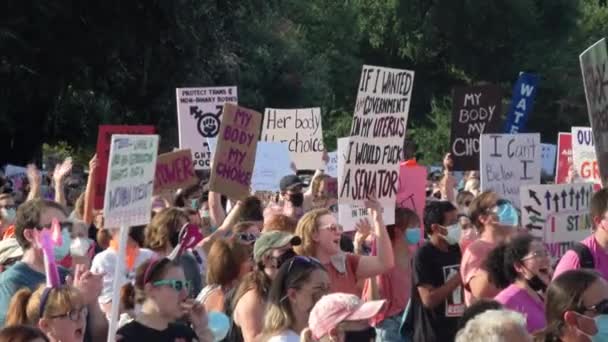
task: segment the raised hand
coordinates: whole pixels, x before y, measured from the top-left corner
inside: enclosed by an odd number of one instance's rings
[[[53,173],[53,180],[54,180],[56,184],[62,182],[65,178],[71,171],[73,166],[72,158],[68,156],[61,164],[57,164]]]

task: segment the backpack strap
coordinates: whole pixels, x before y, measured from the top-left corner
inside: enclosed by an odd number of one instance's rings
[[[586,269],[591,269],[595,268],[594,259],[590,249],[585,245],[579,242],[573,244],[571,250],[576,253],[580,261],[580,267]]]

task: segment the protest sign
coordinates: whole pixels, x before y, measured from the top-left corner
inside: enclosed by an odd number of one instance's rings
[[[592,223],[589,217],[589,205],[593,191],[593,185],[584,183],[575,183],[573,184],[523,186],[520,191],[521,203],[522,226],[534,235],[542,239],[547,246],[553,260],[558,260],[571,247],[572,243],[580,241],[588,237],[591,233]]]
[[[368,195],[372,195],[384,205],[395,205],[397,191],[399,179],[399,163],[402,156],[402,150],[406,129],[415,72],[411,71],[364,65],[360,81],[351,131],[349,145],[346,151],[346,159],[339,189],[339,201],[343,204],[360,204],[366,199]]]
[[[582,53],[579,57],[583,80],[589,118],[591,124],[600,176],[598,184],[608,186],[608,75],[608,56],[605,38],[602,38]]]
[[[237,91],[237,87],[233,86],[225,87],[185,88],[176,88],[179,143],[181,149],[191,149],[195,170],[208,170],[212,159],[206,139],[217,137],[219,131],[223,107],[226,102],[238,103]]]
[[[555,184],[562,184],[567,182],[568,175],[573,165],[572,152],[572,133],[560,133],[558,134],[557,161],[555,180]]]
[[[265,111],[262,129],[262,141],[272,142],[274,141],[287,143],[291,158],[298,170],[313,169],[323,169],[324,165],[323,156],[324,149],[322,132],[321,113],[320,108],[292,109],[279,109],[267,108]]]
[[[335,152],[329,152],[328,154],[328,158],[327,162],[325,166],[325,173],[330,176],[334,178],[338,177],[337,173],[338,163],[338,158],[337,151]]]
[[[224,104],[223,115],[211,172],[209,184],[210,190],[226,195],[230,200],[241,200],[249,195],[252,175],[256,156],[256,148],[259,138],[260,126],[262,118],[260,113],[231,103]]]
[[[24,167],[7,164],[4,171],[5,176],[12,184],[12,191],[19,191],[23,189],[24,185],[24,180],[27,179],[27,169]]]
[[[499,125],[502,105],[502,97],[500,87],[493,85],[485,85],[483,86],[462,87],[454,89],[453,98],[453,108],[451,130],[450,150],[454,164],[453,171],[460,171],[479,170],[480,135],[486,133],[496,133]]]
[[[543,143],[541,146],[542,174],[546,177],[552,177],[555,172],[555,166],[557,153],[557,149],[556,145]]]
[[[400,176],[399,189],[397,195],[397,207],[410,209],[417,213],[419,218],[423,218],[426,199],[427,168],[423,166],[407,166],[402,164],[400,167]],[[421,228],[421,241],[425,237]]]
[[[257,145],[255,157],[255,163],[252,177],[251,186],[254,191],[271,191],[275,192],[280,190],[279,185],[281,178],[287,175],[293,174],[291,167],[291,161],[287,143],[275,142],[267,142],[259,141]]]
[[[573,166],[575,173],[575,179],[578,181],[600,184],[601,180],[596,156],[595,142],[591,127],[572,127],[572,154]]]
[[[113,135],[112,137],[107,176],[104,206],[104,226],[110,228],[149,224],[151,212],[158,144],[158,135]]]
[[[338,221],[343,227],[345,231],[354,231],[356,223],[365,218],[368,219],[370,218],[365,207],[355,204],[338,204]],[[346,155],[350,138],[338,138],[338,166],[337,175],[338,193],[341,192],[340,186],[343,184],[342,180],[345,162],[347,157]],[[385,224],[394,224],[394,218],[395,204],[383,206],[383,219]]]
[[[187,149],[158,155],[157,159],[155,179],[154,194],[160,194],[169,191],[173,191],[177,189],[184,189],[197,184],[198,182],[198,178],[194,172],[194,168],[191,151]]]
[[[541,164],[541,152],[540,133],[527,133],[525,134],[482,134],[481,139],[481,166],[480,171],[481,191],[493,190],[501,197],[510,201],[519,207],[519,190],[522,185],[531,184],[540,184]]]
[[[108,163],[110,151],[111,139],[112,135],[117,134],[139,135],[150,134],[154,134],[155,132],[154,126],[142,125],[137,126],[117,125],[100,125],[99,129],[96,149],[97,163],[97,168],[95,178],[95,188],[94,209],[103,209],[104,205],[104,196],[106,192],[106,182],[108,167]]]
[[[532,111],[537,90],[538,80],[538,75],[527,73],[521,73],[517,81],[514,86],[510,108],[507,114],[504,130],[505,133],[514,134],[524,132],[529,115]]]

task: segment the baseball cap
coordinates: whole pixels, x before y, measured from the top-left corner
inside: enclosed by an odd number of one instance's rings
[[[23,256],[23,251],[18,242],[16,238],[7,238],[0,241],[0,264],[3,264],[10,259],[19,258]]]
[[[315,305],[310,314],[308,324],[313,335],[317,340],[326,335],[344,321],[356,321],[369,320],[376,316],[381,311],[387,300],[379,300],[364,302],[358,297],[354,295],[342,293],[333,293],[322,297]]]
[[[288,190],[294,187],[304,185],[304,183],[301,178],[296,175],[288,175],[281,178],[280,183],[280,188],[281,192],[287,191]]]
[[[284,247],[290,244],[293,246],[301,245],[301,241],[300,237],[285,232],[279,231],[270,231],[262,234],[256,241],[254,245],[254,258],[255,262],[261,261],[263,255],[270,250]]]

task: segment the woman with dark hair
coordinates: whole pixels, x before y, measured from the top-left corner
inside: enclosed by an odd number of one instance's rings
[[[527,328],[530,333],[537,331],[545,327],[546,323],[544,315],[543,300],[542,294],[546,289],[551,279],[552,270],[548,253],[541,240],[527,234],[515,236],[504,248],[502,269],[490,270],[492,277],[497,284],[499,288],[506,287],[494,298],[497,302],[501,303],[505,308],[522,313],[527,318]]]
[[[595,271],[582,269],[566,271],[555,278],[548,288],[545,302],[546,328],[535,334],[535,342],[575,342],[608,341],[608,283]]]
[[[279,270],[272,285],[269,295],[267,310],[265,315],[264,326],[260,340],[266,342],[298,342],[302,331],[308,326],[308,316],[315,304],[321,297],[330,291],[329,277],[323,266],[316,259],[302,256],[296,256],[284,263]]]
[[[12,326],[8,326],[0,330],[0,342],[49,342],[48,337],[40,330],[31,326],[27,325],[14,325]]]

